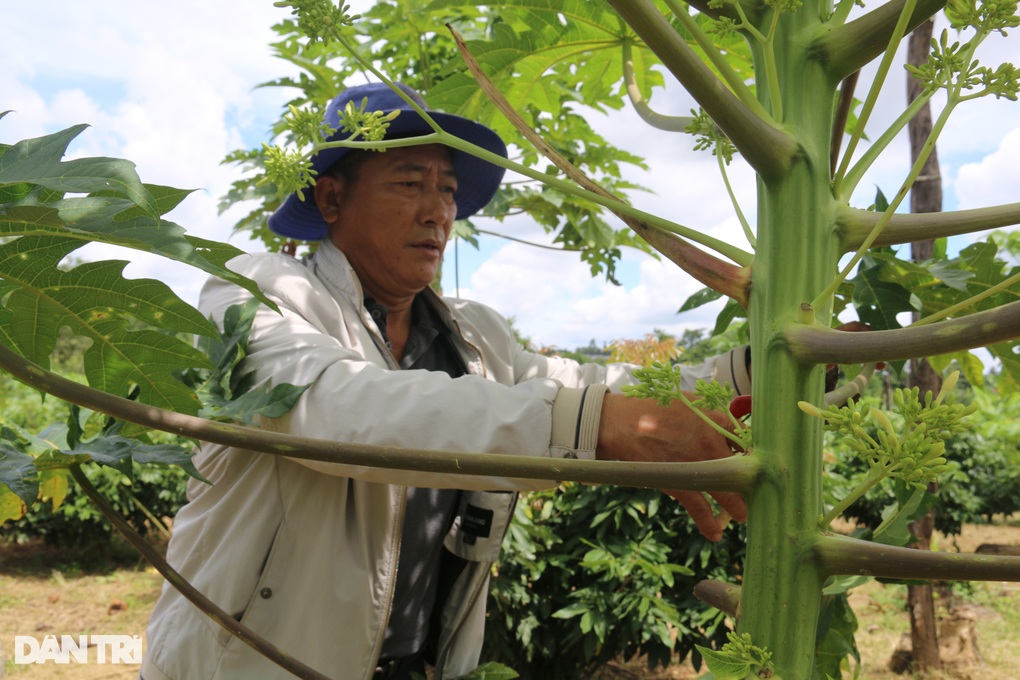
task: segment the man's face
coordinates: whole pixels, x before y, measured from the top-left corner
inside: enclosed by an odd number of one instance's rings
[[[327,200],[327,207],[319,206],[329,226],[330,239],[348,258],[367,292],[383,305],[390,306],[409,299],[429,285],[437,274],[457,210],[455,200],[457,185],[449,150],[443,145],[425,145],[389,149],[381,153],[373,153],[363,161],[353,182],[337,177],[324,176],[318,183],[336,183],[322,188]],[[330,202],[335,201],[335,214]]]

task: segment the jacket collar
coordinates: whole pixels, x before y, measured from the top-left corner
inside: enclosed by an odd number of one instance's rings
[[[306,264],[311,268],[318,278],[324,282],[334,295],[339,296],[358,307],[361,307],[364,294],[359,280],[344,253],[337,248],[329,239],[321,241],[314,254],[305,257]]]
[[[315,253],[305,258],[305,262],[333,294],[359,309],[364,309],[364,292],[358,277],[346,256],[332,241],[326,239],[321,241]],[[440,319],[450,329],[459,335],[459,330],[451,310],[442,298],[428,286],[422,293],[427,302],[438,311]]]

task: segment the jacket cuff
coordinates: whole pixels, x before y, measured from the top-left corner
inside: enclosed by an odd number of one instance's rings
[[[722,383],[732,385],[737,396],[751,395],[750,354],[750,347],[745,345],[726,352],[716,357],[713,372],[714,378]]]
[[[553,456],[589,460],[595,459],[595,455],[602,405],[608,387],[603,384],[596,384],[581,388],[560,388],[552,406],[552,426],[550,442],[550,450]]]

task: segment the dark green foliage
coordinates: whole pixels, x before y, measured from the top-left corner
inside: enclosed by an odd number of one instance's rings
[[[899,259],[894,248],[874,248],[863,260],[853,281],[853,303],[859,319],[877,330],[901,327],[895,316],[901,312],[918,311],[924,316],[941,312],[978,294],[982,294],[1020,273],[1020,268],[1010,261],[1009,239],[1004,237],[1002,252],[994,241],[974,243],[961,250],[955,258],[948,258],[945,253],[945,239],[937,240],[934,260],[919,264]],[[1003,395],[1016,391],[1020,369],[1020,356],[1015,352],[1016,342],[1005,342],[986,348],[1002,365],[998,388]],[[983,361],[970,352],[965,351],[931,359],[936,370],[942,374],[951,361],[956,361],[965,378],[975,386],[983,385]],[[993,295],[973,304],[969,311],[988,310],[1020,299],[1020,284],[1014,283]]]
[[[739,578],[744,551],[743,527],[730,526],[719,544],[712,544],[699,534],[681,506],[660,491],[567,484],[558,489],[523,496],[504,546],[503,556],[491,588],[484,658],[509,664],[525,678],[548,680],[591,677],[592,670],[614,659],[646,655],[650,666],[663,666],[691,655],[700,667],[700,657],[693,645],[718,647],[726,641],[725,615],[695,599],[691,590],[698,581],[708,578],[731,581]]]
[[[71,550],[88,549],[91,554],[106,555],[114,536],[112,525],[69,478],[68,465],[92,462],[99,465],[83,465],[84,473],[117,510],[143,535],[161,527],[163,517],[173,517],[185,500],[186,480],[198,474],[190,460],[193,441],[160,432],[134,432],[134,436],[126,436],[124,423],[93,414],[50,398],[41,411],[50,423],[40,428],[36,418],[27,418],[33,409],[13,410],[0,433],[0,465],[27,464],[20,477],[5,473],[0,476],[26,507],[24,516],[4,523],[0,529],[0,541],[25,541],[41,537],[50,545]],[[11,405],[23,407],[38,399],[32,389],[10,382],[5,393]]]
[[[814,671],[813,677],[821,680],[827,678],[842,679],[843,666],[849,656],[860,667],[860,654],[856,644],[855,635],[858,628],[858,623],[856,615],[849,603],[847,592],[843,588],[850,588],[856,579],[831,579],[823,596],[817,629]]]
[[[288,412],[308,386],[297,387],[286,383],[273,386],[270,380],[254,385],[254,372],[245,370],[242,363],[246,355],[250,331],[260,302],[252,297],[247,303],[230,306],[224,315],[223,330],[218,337],[199,337],[197,346],[211,361],[213,370],[187,370],[180,375],[182,382],[195,391],[202,404],[200,414],[203,418],[238,422],[254,426],[259,417],[277,418]]]

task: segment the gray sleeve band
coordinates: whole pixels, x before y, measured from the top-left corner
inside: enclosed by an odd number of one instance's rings
[[[550,449],[553,455],[559,457],[593,460],[597,443],[601,412],[604,396],[609,391],[606,385],[596,384],[581,388],[561,388],[553,404]]]

